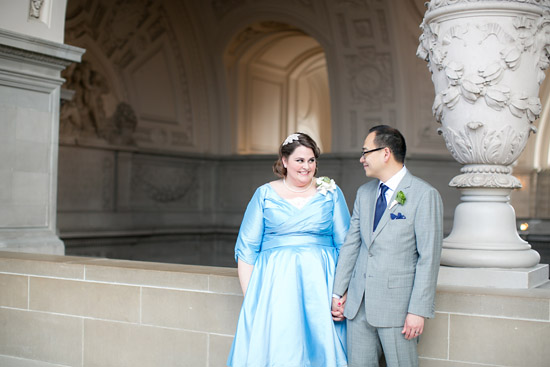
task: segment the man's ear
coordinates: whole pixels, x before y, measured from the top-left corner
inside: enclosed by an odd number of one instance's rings
[[[385,147],[384,150],[384,162],[388,162],[390,158],[392,153],[390,149],[387,147]]]

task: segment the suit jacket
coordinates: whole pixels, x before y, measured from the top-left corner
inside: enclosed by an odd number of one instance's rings
[[[364,296],[367,321],[375,327],[403,327],[407,312],[428,318],[435,316],[434,299],[441,254],[443,231],[443,206],[439,193],[427,183],[407,172],[394,193],[375,231],[373,233],[373,220],[378,191],[379,181],[374,179],[358,188],[349,230],[340,251],[335,278],[333,292],[341,296],[348,291],[344,314],[350,320],[356,316]],[[390,206],[399,191],[403,191],[406,197],[406,203]]]

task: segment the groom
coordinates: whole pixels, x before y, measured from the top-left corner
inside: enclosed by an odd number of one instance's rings
[[[348,234],[340,250],[333,291],[332,313],[335,320],[348,319],[348,367],[377,367],[383,352],[388,367],[418,366],[417,342],[424,329],[424,320],[434,316],[434,301],[442,242],[442,201],[436,189],[407,171],[404,165],[406,150],[405,140],[399,131],[386,125],[372,127],[365,140],[360,160],[368,177],[375,178],[358,189]]]

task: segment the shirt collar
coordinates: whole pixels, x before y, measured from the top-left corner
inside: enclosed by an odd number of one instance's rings
[[[403,179],[407,172],[407,169],[404,165],[401,170],[400,170],[386,182],[382,182],[392,191],[395,191],[397,188],[402,179]]]

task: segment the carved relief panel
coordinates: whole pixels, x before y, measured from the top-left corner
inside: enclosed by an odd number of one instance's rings
[[[338,70],[339,76],[337,82],[341,91],[338,102],[342,104],[342,111],[346,117],[339,119],[339,133],[343,135],[339,141],[343,143],[339,150],[356,151],[361,145],[364,138],[363,134],[373,125],[381,123],[388,124],[392,123],[391,111],[395,111],[396,104],[395,79],[395,66],[392,53],[392,46],[387,19],[388,14],[388,3],[374,0],[339,0],[326,2],[334,29],[333,35],[336,41],[336,52],[342,60],[342,68]]]
[[[184,59],[182,51],[185,45],[180,44],[162,2],[149,0],[88,2],[75,0],[70,2],[67,9],[66,42],[88,49],[83,64],[68,71],[65,76],[68,81],[65,88],[74,91],[74,97],[64,102],[61,113],[61,140],[66,143],[105,145],[126,145],[167,150],[192,150],[195,144],[194,117],[189,89],[188,70],[189,61]]]

